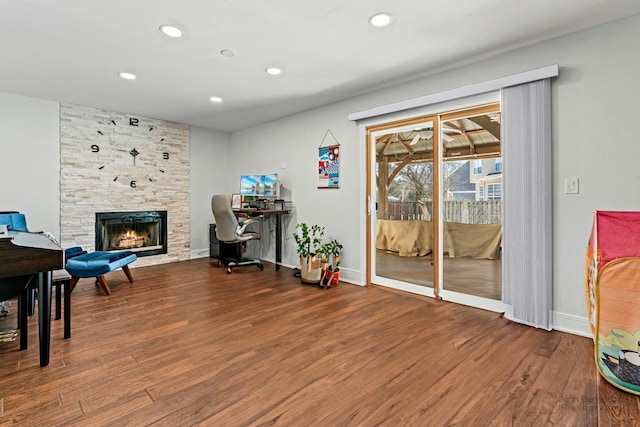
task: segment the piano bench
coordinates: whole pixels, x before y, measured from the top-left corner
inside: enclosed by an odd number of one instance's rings
[[[72,276],[65,270],[56,270],[52,272],[52,288],[56,288],[56,306],[55,319],[60,320],[62,293],[64,291],[64,339],[70,338],[71,334],[71,298],[70,300],[71,292],[71,284]],[[62,291],[62,286],[65,289]]]
[[[95,277],[97,286],[98,284],[108,296],[112,293],[104,276],[107,273],[122,268],[129,281],[133,284],[133,278],[128,265],[136,260],[137,256],[133,252],[129,251],[109,252],[97,251],[90,253],[80,255],[67,260],[66,265],[66,270],[71,274],[72,278],[70,288],[72,290],[80,278],[86,278]]]

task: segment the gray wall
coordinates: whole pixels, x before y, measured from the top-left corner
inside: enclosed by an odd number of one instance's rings
[[[60,236],[60,181],[59,104],[56,102],[0,93],[0,183],[0,210],[15,210],[29,213],[27,220],[27,227],[33,231],[47,231],[56,236]]]
[[[28,213],[27,222],[30,229],[36,231],[50,231],[56,238],[60,236],[60,142],[59,119],[60,107],[58,102],[32,98],[0,92],[0,181],[4,184],[0,194],[0,210],[15,210]],[[213,222],[210,206],[210,199],[213,194],[229,192],[232,176],[228,160],[230,151],[230,134],[196,127],[190,127],[191,197],[191,247],[192,257],[208,255],[208,224]]]
[[[561,66],[560,76],[552,82],[553,114],[554,297],[555,325],[560,329],[587,334],[584,282],[584,256],[594,210],[640,210],[640,168],[636,167],[639,151],[637,128],[640,64],[640,16],[631,18],[511,52],[483,61],[365,94],[361,96],[232,134],[231,163],[237,164],[243,158],[244,170],[260,170],[264,164],[288,165],[282,172],[284,183],[291,186],[297,213],[289,228],[302,221],[326,225],[327,234],[341,238],[345,246],[343,264],[350,277],[362,277],[364,267],[361,255],[364,251],[364,155],[359,128],[346,119],[349,113],[459,87],[557,63]],[[343,187],[339,190],[317,190],[315,182],[316,150],[327,128],[331,129],[342,145]],[[563,182],[566,177],[579,177],[580,195],[563,194]],[[290,243],[284,261],[295,265],[294,247]],[[244,157],[248,150],[253,155]]]
[[[637,77],[640,73],[640,16],[628,19],[525,48],[445,72],[386,88],[229,135],[191,127],[191,247],[193,255],[206,255],[208,223],[214,221],[209,208],[210,195],[219,192],[236,192],[239,188],[239,175],[245,173],[278,173],[282,184],[289,190],[296,209],[286,223],[288,236],[297,222],[311,222],[326,225],[326,236],[338,238],[346,246],[342,263],[344,277],[361,283],[364,269],[364,149],[358,126],[347,119],[349,113],[429,94],[556,63],[560,64],[560,75],[552,84],[553,105],[554,297],[555,325],[561,329],[587,333],[584,290],[584,255],[594,209],[640,210],[640,168],[636,167],[640,149],[637,141],[638,91]],[[58,103],[0,93],[0,177],[4,183],[0,209],[15,209],[29,212],[29,227],[59,233],[59,154]],[[338,190],[316,189],[317,150],[327,129],[331,130],[341,144],[342,187]],[[579,177],[580,195],[563,194],[563,182],[566,177]],[[284,251],[284,263],[297,266],[294,243],[289,238]],[[264,244],[265,258],[273,258],[271,244]]]
[[[209,237],[208,232],[209,224],[214,222],[210,203],[211,195],[230,192],[232,177],[236,172],[231,173],[229,160],[230,150],[230,134],[192,126],[190,136],[191,192],[191,249],[192,257],[209,256]]]

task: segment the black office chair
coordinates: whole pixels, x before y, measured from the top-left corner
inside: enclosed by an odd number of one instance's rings
[[[227,274],[231,274],[232,268],[240,266],[256,265],[262,270],[264,267],[259,259],[247,258],[243,258],[242,254],[246,249],[246,242],[250,240],[259,240],[261,237],[259,233],[245,231],[248,225],[258,221],[257,219],[247,218],[242,218],[238,219],[232,209],[232,199],[231,195],[213,195],[211,205],[216,224],[216,236],[220,244],[220,260],[227,268]]]

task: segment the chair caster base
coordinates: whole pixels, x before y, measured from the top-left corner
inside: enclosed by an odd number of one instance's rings
[[[227,269],[226,274],[232,274],[233,268],[246,266],[255,265],[261,270],[264,270],[264,265],[255,261],[257,260],[247,259],[229,260],[225,259],[226,260],[217,260],[216,264],[218,268],[223,267]]]

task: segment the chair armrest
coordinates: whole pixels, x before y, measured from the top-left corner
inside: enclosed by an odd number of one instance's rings
[[[240,236],[245,233],[245,231],[248,225],[259,222],[261,217],[252,217],[247,219],[240,223],[236,230],[236,236]]]

